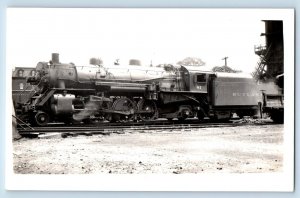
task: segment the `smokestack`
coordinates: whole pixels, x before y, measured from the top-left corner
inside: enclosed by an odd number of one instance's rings
[[[52,60],[53,64],[59,64],[60,63],[59,60],[59,53],[52,53]]]

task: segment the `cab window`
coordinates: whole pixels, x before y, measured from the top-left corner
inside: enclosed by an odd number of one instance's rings
[[[196,83],[206,83],[206,74],[198,74],[194,77],[196,77],[195,80]]]

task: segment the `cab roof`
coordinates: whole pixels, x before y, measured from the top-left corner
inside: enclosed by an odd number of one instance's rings
[[[181,69],[184,71],[188,71],[190,73],[200,73],[198,72],[205,73],[209,73],[213,74],[216,72],[212,72],[208,67],[202,66],[181,66]]]

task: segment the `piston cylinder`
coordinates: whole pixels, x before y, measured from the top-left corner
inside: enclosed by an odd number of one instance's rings
[[[54,94],[52,99],[52,103],[53,103],[51,107],[55,115],[70,114],[74,112],[74,108],[73,101],[75,99],[75,95],[71,94]]]

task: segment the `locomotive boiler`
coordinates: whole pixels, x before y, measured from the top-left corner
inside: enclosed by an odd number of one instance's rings
[[[177,118],[182,121],[188,118],[197,117],[201,120],[207,117],[214,119],[229,119],[234,112],[241,116],[248,115],[253,115],[258,106],[259,93],[255,83],[250,76],[239,74],[224,74],[201,70],[201,67],[184,66],[176,67],[151,67],[127,65],[104,65],[95,59],[91,59],[90,65],[84,66],[76,66],[71,63],[67,64],[59,63],[59,54],[52,54],[52,60],[48,62],[39,62],[36,67],[36,75],[31,77],[26,80],[35,86],[29,101],[21,105],[23,118],[36,125],[42,126],[54,121],[62,121],[66,123],[96,120],[106,120],[115,122],[119,121],[138,120],[150,121],[159,118],[166,118],[170,120]]]

